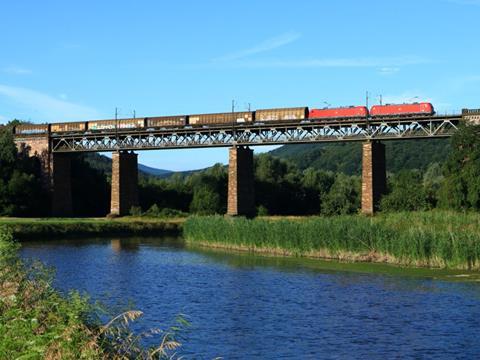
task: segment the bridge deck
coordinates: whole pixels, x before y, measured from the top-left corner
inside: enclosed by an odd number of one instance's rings
[[[364,121],[355,120],[320,122],[313,120],[306,122],[259,123],[241,125],[180,128],[103,131],[97,132],[50,134],[51,147],[53,152],[95,152],[123,150],[171,149],[209,147],[226,147],[234,145],[277,145],[295,143],[309,143],[349,141],[359,141],[371,139],[383,140],[450,137],[455,131],[462,120],[462,115],[452,115],[450,116],[439,116],[398,118]],[[16,138],[31,139],[33,135],[23,135]]]

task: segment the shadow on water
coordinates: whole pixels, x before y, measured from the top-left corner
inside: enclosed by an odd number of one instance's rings
[[[294,272],[299,270],[304,271],[321,272],[326,273],[347,272],[371,274],[380,274],[394,276],[417,277],[453,281],[471,281],[480,282],[480,272],[464,270],[459,270],[432,268],[404,267],[382,263],[356,262],[345,262],[334,260],[328,260],[297,257],[285,257],[269,255],[247,253],[247,252],[213,249],[196,246],[189,246],[189,250],[193,251],[209,258],[216,262],[222,263],[233,267],[244,268],[266,267],[275,268],[280,271]]]
[[[251,253],[238,251],[208,248],[192,245],[187,245],[181,237],[125,237],[74,239],[37,240],[33,242],[23,242],[24,246],[31,248],[47,248],[70,247],[78,248],[86,246],[109,246],[114,253],[127,252],[137,252],[144,248],[148,248],[152,250],[159,249],[179,250],[186,251],[200,255],[209,261],[235,268],[251,269],[258,268],[272,268],[278,271],[289,272],[307,271],[314,272],[330,273],[345,272],[410,277],[417,277],[453,281],[480,282],[480,272],[476,271],[429,268],[405,267],[382,263],[354,262],[343,262],[335,260],[327,260],[297,257],[286,257]]]

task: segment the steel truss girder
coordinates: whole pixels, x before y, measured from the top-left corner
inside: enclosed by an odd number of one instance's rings
[[[409,120],[366,122],[350,122],[278,124],[255,126],[181,129],[149,131],[136,131],[112,133],[73,134],[65,136],[52,136],[50,140],[54,152],[99,152],[106,151],[129,150],[168,149],[209,147],[224,147],[236,145],[254,146],[259,145],[278,145],[292,143],[304,143],[350,141],[407,139],[449,137],[457,130],[461,116],[441,117],[413,119]]]

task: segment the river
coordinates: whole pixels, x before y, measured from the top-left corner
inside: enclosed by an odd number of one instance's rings
[[[305,359],[366,358],[373,359],[396,358],[480,358],[480,275],[476,273],[400,269],[392,266],[365,264],[347,264],[295,258],[276,258],[185,248],[179,240],[155,238],[52,240],[22,243],[21,256],[40,260],[56,269],[56,286],[63,291],[74,289],[88,292],[93,298],[112,305],[134,303],[130,308],[140,309],[146,314],[136,326],[141,330],[168,327],[179,313],[185,314],[191,325],[183,335],[185,340],[180,352],[187,359],[211,359],[218,356],[228,359]]]

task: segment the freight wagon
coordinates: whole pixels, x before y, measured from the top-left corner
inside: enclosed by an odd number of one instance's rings
[[[51,129],[50,129],[52,133],[76,132],[85,132],[87,127],[87,123],[85,122],[68,122],[66,123],[55,123],[51,124]]]
[[[187,116],[183,115],[185,116],[173,116],[153,117],[149,117],[145,118],[145,126],[148,128],[155,128],[178,127],[182,127],[186,125],[187,123]]]
[[[370,110],[370,116],[375,117],[389,117],[404,116],[427,115],[434,115],[434,109],[431,103],[414,103],[412,104],[397,104],[377,105],[373,106]]]
[[[255,113],[255,121],[258,122],[283,121],[292,120],[298,120],[300,121],[308,118],[308,107],[299,107],[297,108],[289,108],[267,109],[257,110]]]
[[[230,124],[230,125],[234,124],[249,123],[254,121],[254,112],[230,112],[226,113],[201,114],[193,115],[188,115],[188,124],[193,126],[198,125],[214,125],[218,124],[221,125]]]
[[[368,117],[368,111],[367,107],[363,106],[349,106],[351,107],[330,108],[318,109],[314,109],[310,110],[309,115],[309,119],[318,119],[322,120],[327,119],[336,119],[359,118],[364,118]]]
[[[20,135],[30,135],[43,134],[47,134],[49,131],[49,125],[47,124],[26,124],[24,125],[19,125],[15,126],[15,134]]]
[[[479,125],[480,123],[480,109],[462,109],[462,117],[468,122],[475,125]]]
[[[87,124],[88,130],[93,131],[110,130],[114,130],[143,129],[144,127],[144,119],[120,119],[116,120],[103,120],[89,121]]]

